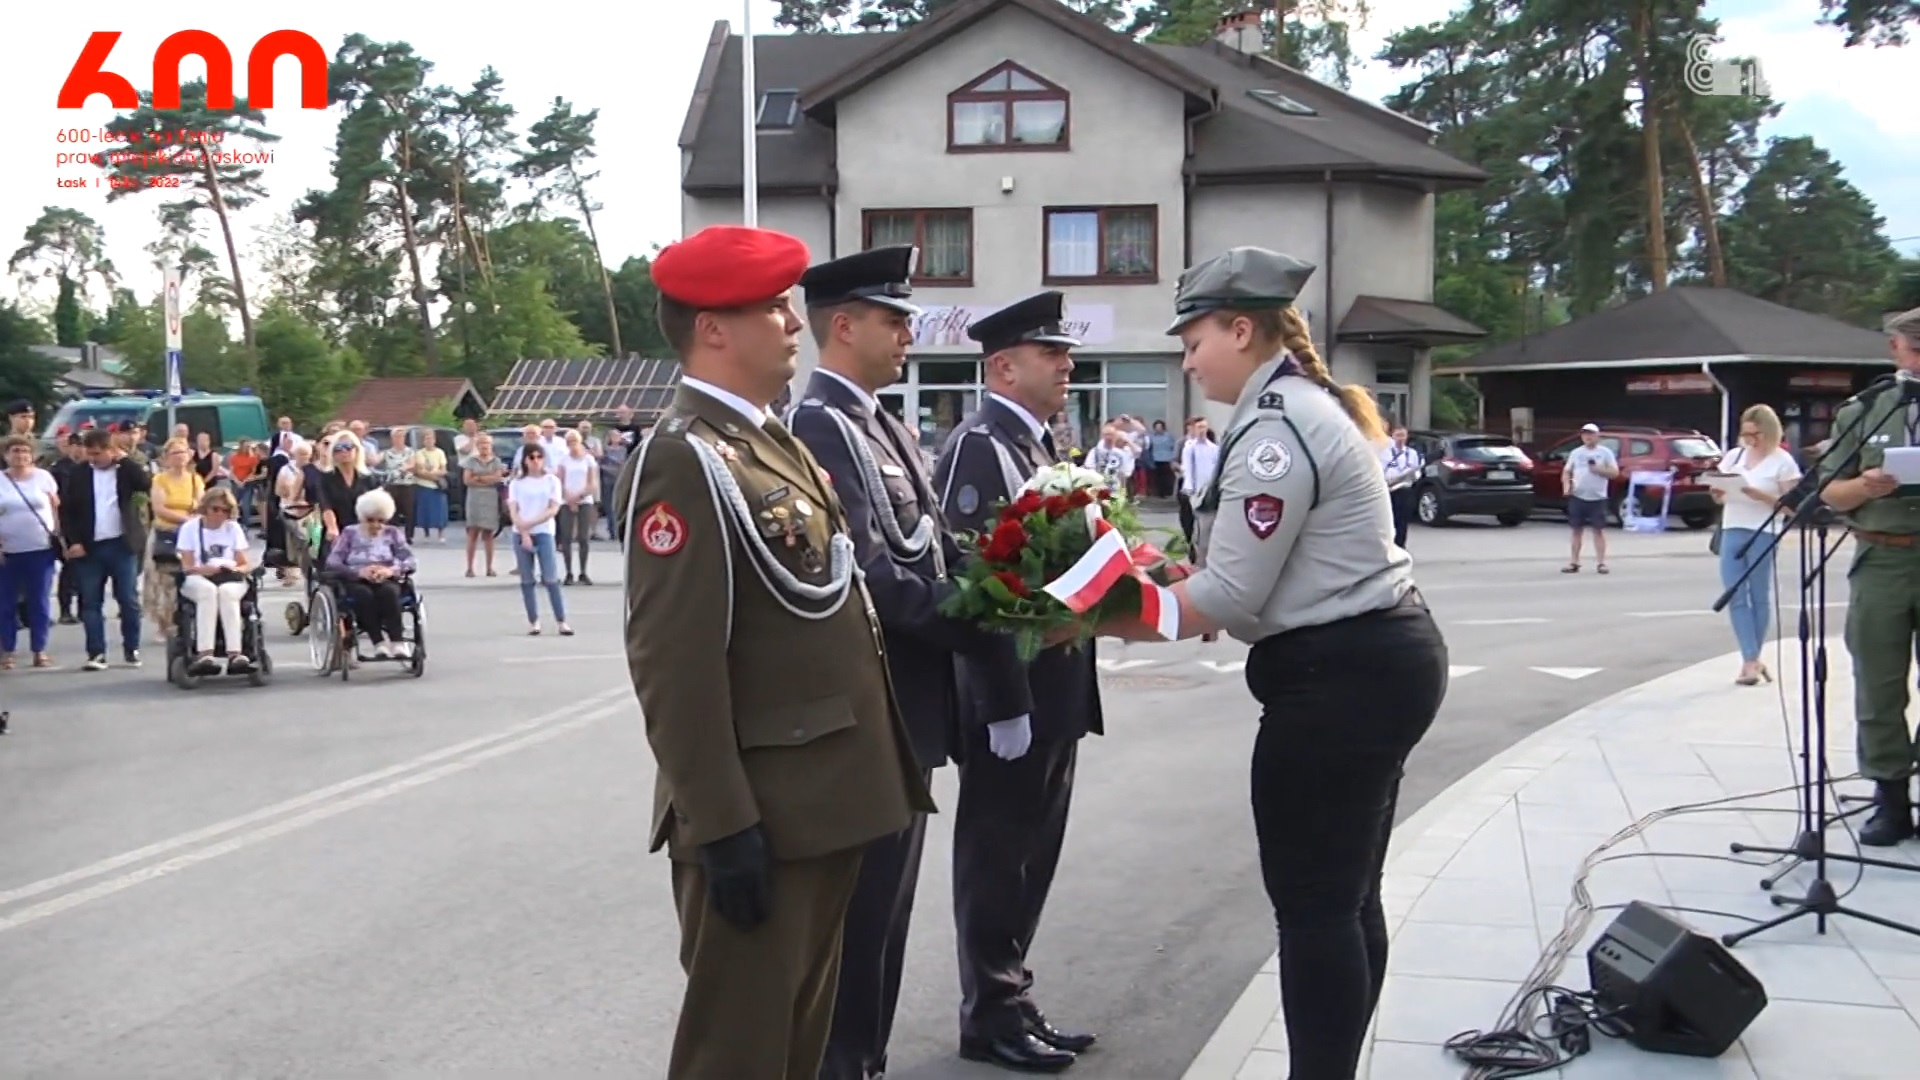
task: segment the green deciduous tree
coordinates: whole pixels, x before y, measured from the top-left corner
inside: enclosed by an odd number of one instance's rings
[[[71,208],[48,206],[25,231],[22,244],[8,261],[8,271],[21,275],[23,290],[36,281],[53,280],[57,289],[54,317],[56,344],[73,347],[84,342],[92,321],[87,301],[100,289],[111,289],[118,282],[118,273],[105,254],[104,231],[91,216]]]
[[[58,362],[35,351],[32,346],[46,344],[46,334],[41,324],[11,303],[0,303],[0,401],[27,400],[41,413],[46,413],[57,400],[56,385],[62,371]]]

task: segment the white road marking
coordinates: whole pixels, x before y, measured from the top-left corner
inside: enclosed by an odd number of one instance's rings
[[[186,833],[70,871],[0,893],[0,906],[30,898],[259,823],[405,774],[537,730],[584,708],[602,705],[631,691],[623,686],[582,699],[491,735],[475,738],[275,804],[256,811]]]
[[[1629,617],[1640,618],[1668,618],[1715,614],[1710,608],[1644,612],[1625,612]]]
[[[40,920],[151,881],[175,874],[191,867],[264,842],[407,791],[468,770],[484,762],[554,739],[618,712],[625,704],[617,702],[599,707],[581,716],[542,728],[459,759],[395,781],[248,832],[244,832],[220,842],[44,902],[0,918],[0,933]]]
[[[1247,661],[1199,661],[1200,664],[1218,674],[1234,673],[1244,670]]]
[[[1484,670],[1482,666],[1472,666],[1450,665],[1449,670],[1449,675],[1450,679],[1463,677]]]
[[[500,662],[511,664],[556,663],[563,662],[598,662],[627,660],[626,654],[610,654],[567,654],[551,656],[516,656],[503,658]]]
[[[1097,665],[1101,670],[1110,671],[1122,671],[1132,668],[1151,664],[1155,661],[1138,659],[1130,660],[1103,659],[1097,661]]]
[[[1453,625],[1470,626],[1489,626],[1543,624],[1552,621],[1547,618],[1541,617],[1516,617],[1509,618],[1474,619],[1466,620],[1449,620]]]
[[[1531,667],[1529,670],[1570,680],[1577,680],[1597,673],[1604,669],[1596,668],[1556,667]]]

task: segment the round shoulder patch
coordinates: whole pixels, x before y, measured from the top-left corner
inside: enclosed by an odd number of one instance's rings
[[[1262,481],[1275,481],[1287,475],[1293,464],[1292,454],[1288,447],[1278,440],[1269,438],[1257,441],[1249,448],[1245,457],[1246,468],[1255,479]]]
[[[678,512],[667,503],[659,501],[643,513],[638,530],[643,550],[655,556],[667,556],[677,553],[685,544],[688,534],[687,524]]]

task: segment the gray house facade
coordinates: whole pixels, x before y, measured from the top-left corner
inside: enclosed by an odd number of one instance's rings
[[[964,330],[973,319],[1042,288],[1060,288],[1080,339],[1069,418],[1085,443],[1104,419],[1124,413],[1177,426],[1185,415],[1221,416],[1181,374],[1178,342],[1164,335],[1176,280],[1185,267],[1235,245],[1255,244],[1309,259],[1320,268],[1301,303],[1339,379],[1372,386],[1387,411],[1418,426],[1428,422],[1428,349],[1481,336],[1482,331],[1431,305],[1435,193],[1480,183],[1485,174],[1433,147],[1431,129],[1238,47],[1243,38],[1258,48],[1259,28],[1228,19],[1216,40],[1200,46],[1144,46],[1051,0],[962,0],[906,32],[756,36],[758,222],[802,238],[820,260],[878,245],[909,242],[921,248],[915,299],[925,310],[910,371],[884,398],[933,445],[980,400],[980,356]],[[681,136],[684,232],[742,220],[742,40],[722,21],[714,27]]]

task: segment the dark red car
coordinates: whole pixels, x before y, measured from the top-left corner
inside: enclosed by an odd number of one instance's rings
[[[1697,430],[1602,424],[1599,444],[1612,450],[1621,467],[1621,476],[1610,481],[1609,517],[1616,522],[1621,521],[1621,507],[1629,476],[1636,471],[1673,472],[1674,480],[1668,513],[1694,530],[1709,528],[1718,517],[1711,491],[1698,477],[1716,467],[1723,453],[1713,440]],[[1562,477],[1567,454],[1582,442],[1578,432],[1535,450],[1533,475],[1534,507],[1561,513],[1565,511]],[[1642,515],[1659,511],[1662,489],[1641,487]]]

